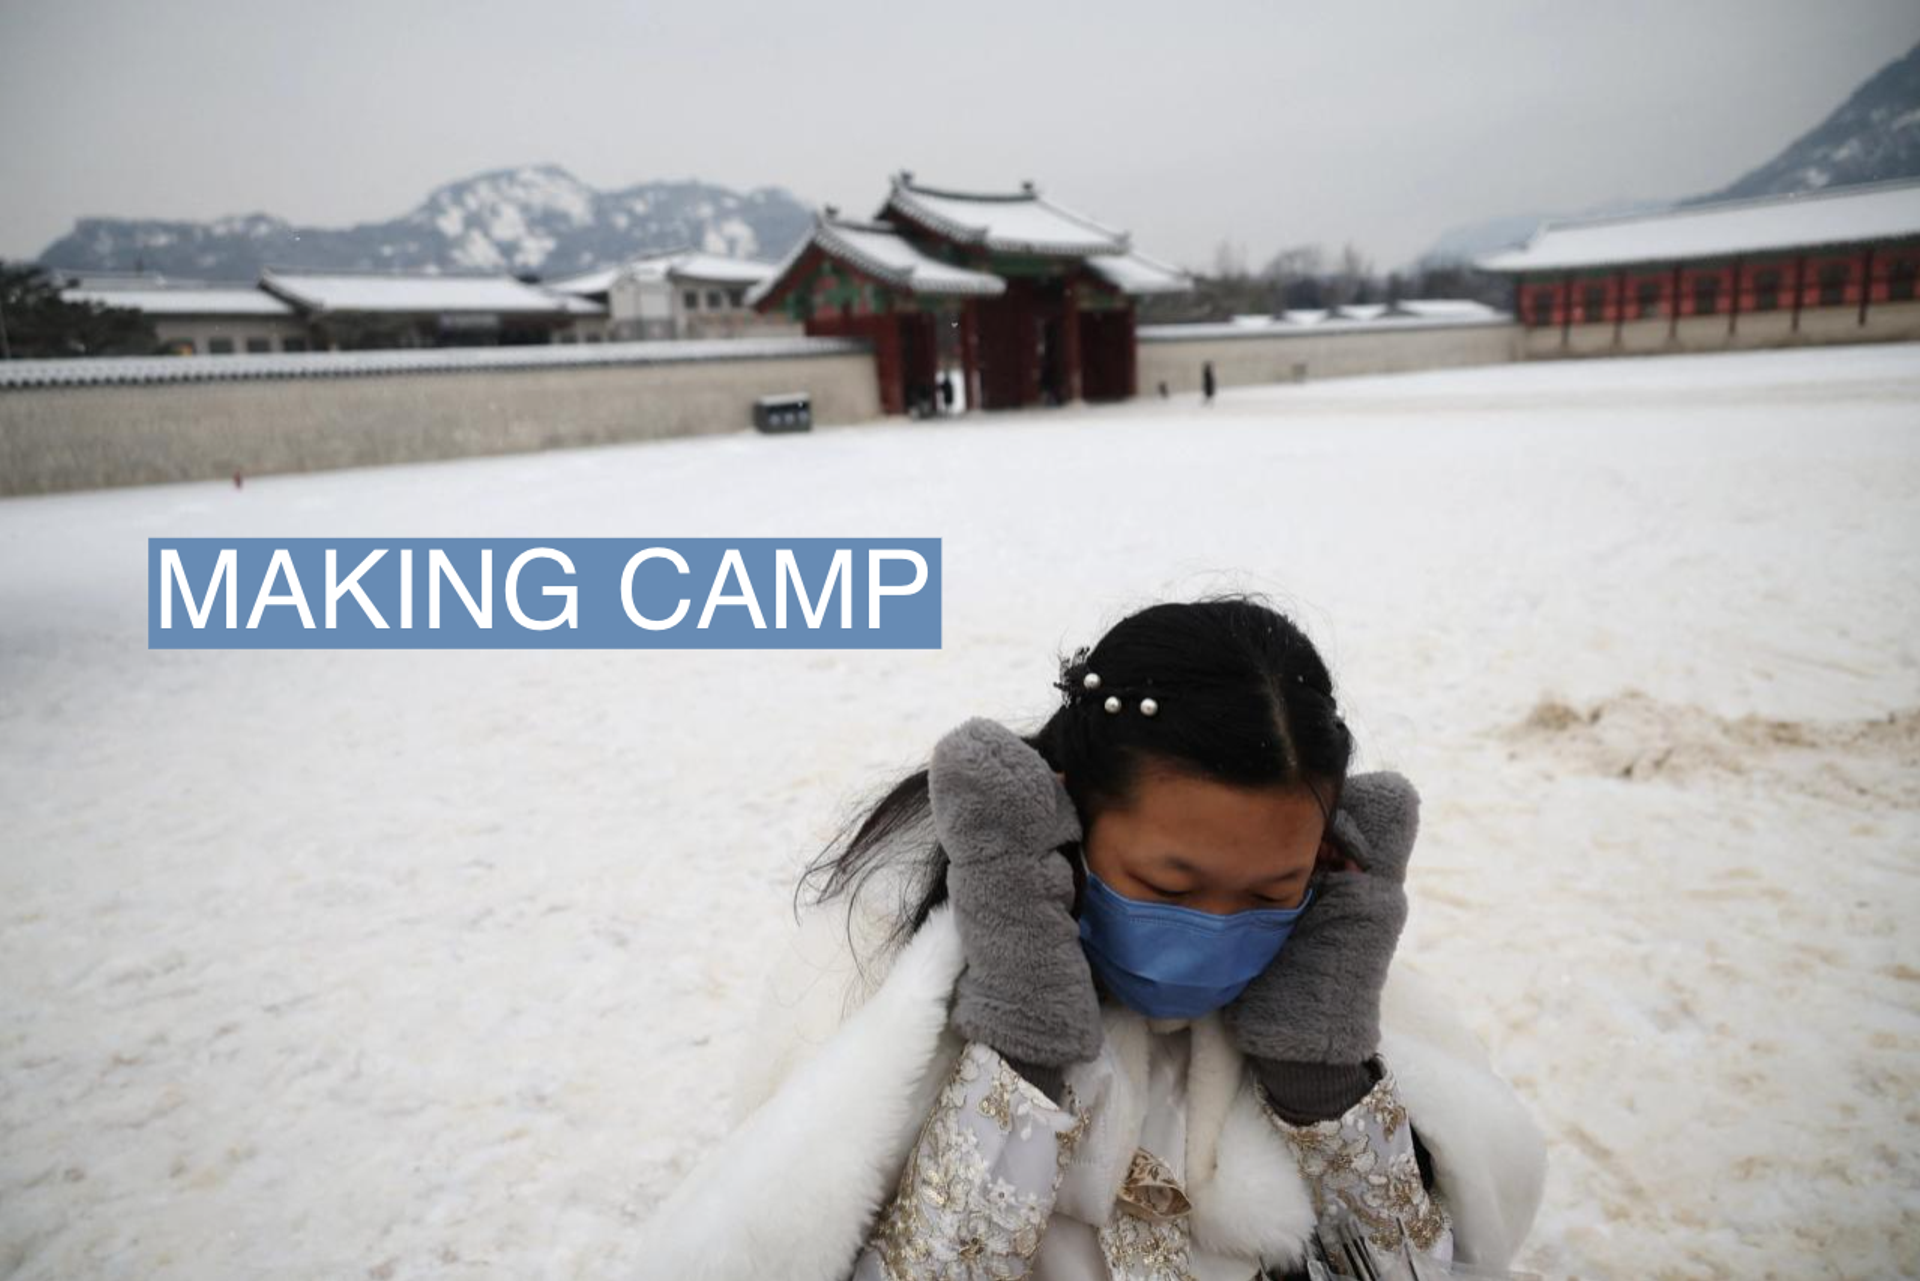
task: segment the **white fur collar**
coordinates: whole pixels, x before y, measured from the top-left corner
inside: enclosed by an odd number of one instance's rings
[[[964,1044],[947,1023],[952,990],[965,962],[949,904],[942,904],[903,947],[861,979],[853,954],[872,957],[884,915],[814,911],[773,966],[736,1075],[732,1132],[656,1210],[645,1232],[648,1277],[710,1279],[768,1276],[841,1281],[898,1180],[907,1154]],[[1383,998],[1383,1055],[1393,1067],[1410,1117],[1434,1157],[1440,1187],[1454,1220],[1457,1259],[1504,1268],[1533,1220],[1544,1181],[1545,1143],[1525,1108],[1488,1066],[1483,1048],[1431,989],[1395,965]],[[1193,1021],[1188,1083],[1187,1179],[1196,1249],[1281,1264],[1298,1259],[1313,1220],[1309,1197],[1288,1146],[1259,1110],[1257,1089],[1216,1013]],[[1107,1054],[1119,1068],[1081,1150],[1098,1167],[1108,1204],[1125,1175],[1121,1136],[1137,1134],[1146,1086],[1147,1019],[1122,1007],[1107,1006]],[[1094,1222],[1099,1196],[1057,1203],[1056,1211]],[[1067,1081],[1088,1081],[1087,1065],[1074,1065]]]

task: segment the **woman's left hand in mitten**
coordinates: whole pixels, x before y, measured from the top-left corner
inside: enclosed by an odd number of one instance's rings
[[[1419,796],[1410,781],[1397,772],[1383,771],[1349,776],[1331,830],[1358,867],[1324,872],[1312,899],[1274,960],[1222,1012],[1222,1019],[1282,1117],[1297,1124],[1338,1116],[1367,1094],[1377,1076],[1368,1066],[1379,1045],[1381,991],[1408,912],[1403,880],[1418,828]]]

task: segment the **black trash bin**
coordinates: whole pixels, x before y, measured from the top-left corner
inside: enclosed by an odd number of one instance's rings
[[[809,396],[805,393],[790,393],[760,397],[755,401],[753,413],[754,426],[763,433],[809,431],[811,426],[811,409]]]

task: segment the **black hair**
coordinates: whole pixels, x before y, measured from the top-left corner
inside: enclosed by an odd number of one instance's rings
[[[1309,787],[1327,820],[1326,837],[1337,844],[1332,822],[1354,750],[1350,732],[1339,713],[1328,668],[1296,623],[1255,595],[1237,593],[1148,606],[1121,619],[1093,646],[1061,658],[1058,687],[1064,699],[1037,731],[1020,736],[1056,770],[1062,772],[1085,829],[1093,812],[1126,804],[1143,771],[1168,771],[1241,787]],[[932,834],[927,767],[922,765],[845,823],[801,876],[795,897],[814,879],[824,877],[815,905],[860,888],[881,865],[911,864],[897,924],[881,945],[889,947],[915,932],[947,897],[947,857]],[[1078,842],[1063,847],[1076,870],[1076,916],[1086,871]],[[1141,697],[1157,697],[1152,717],[1138,710]],[[1123,700],[1118,715],[1103,709],[1109,694]],[[1082,681],[1089,670],[1099,677],[1099,687],[1087,690]]]

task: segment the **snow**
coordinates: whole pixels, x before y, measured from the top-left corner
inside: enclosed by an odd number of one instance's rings
[[[550,282],[544,287],[554,292],[577,295],[605,294],[622,274],[704,283],[755,285],[769,279],[775,269],[774,263],[683,250],[639,258],[621,266],[606,268]]]
[[[1036,191],[1013,195],[975,195],[942,191],[906,184],[895,178],[888,203],[910,219],[957,240],[1007,252],[1075,255],[1120,254],[1128,249],[1126,233],[1105,226],[1045,198]]]
[[[698,252],[682,252],[661,260],[670,278],[676,281],[752,285],[768,279],[773,270],[773,263]]]
[[[1672,261],[1707,256],[1780,251],[1920,236],[1920,179],[1831,189],[1798,195],[1723,202],[1653,214],[1546,225],[1523,247],[1486,256],[1478,264],[1489,270],[1515,272]]]
[[[237,286],[230,288],[186,288],[70,289],[62,292],[62,299],[71,302],[91,302],[111,307],[132,308],[151,315],[180,316],[294,316],[294,309],[282,300],[255,288]]]
[[[899,287],[930,295],[997,295],[1005,291],[1005,282],[991,274],[953,266],[928,256],[886,224],[861,224],[839,221],[822,221],[816,225],[813,240],[827,253]],[[784,275],[784,267],[749,295],[748,302],[753,304]]]
[[[1216,397],[632,446],[0,502],[0,802],[8,816],[0,955],[6,1086],[0,1100],[0,1260],[17,1279],[632,1276],[644,1261],[636,1225],[725,1130],[723,1099],[800,867],[870,790],[921,764],[940,732],[977,713],[1030,729],[1055,705],[1056,659],[1144,603],[1223,590],[1262,590],[1303,624],[1328,660],[1365,768],[1403,769],[1425,797],[1402,961],[1443,980],[1550,1135],[1547,1201],[1517,1265],[1554,1277],[1900,1275],[1920,1256],[1920,958],[1912,932],[1920,835],[1920,345],[1527,364],[1264,388],[1224,387]],[[148,536],[843,536],[864,530],[941,535],[946,565],[944,651],[164,652],[144,648]]]
[[[1384,315],[1374,320],[1328,319],[1328,312],[1292,310],[1283,313],[1282,322],[1271,325],[1255,325],[1242,316],[1223,322],[1194,322],[1141,326],[1136,332],[1141,341],[1182,341],[1230,337],[1280,339],[1305,337],[1308,329],[1314,334],[1374,332],[1511,323],[1511,318],[1500,313],[1456,315],[1444,314],[1432,317]]]
[[[1450,318],[1492,320],[1512,319],[1509,315],[1487,304],[1475,300],[1457,299],[1402,299],[1393,304],[1392,311],[1402,315],[1423,318]],[[1351,312],[1351,307],[1343,310]]]
[[[351,274],[309,274],[268,270],[262,277],[262,285],[308,309],[330,311],[415,313],[478,312],[549,313],[564,309],[555,297],[506,275],[462,276]],[[474,243],[492,248],[482,237]]]
[[[1091,270],[1125,293],[1139,295],[1188,291],[1193,286],[1190,277],[1180,269],[1138,252],[1122,255],[1102,255],[1089,258],[1087,264]]]
[[[598,269],[577,275],[546,282],[543,287],[551,292],[579,296],[588,296],[608,293],[625,268],[620,266]]]

